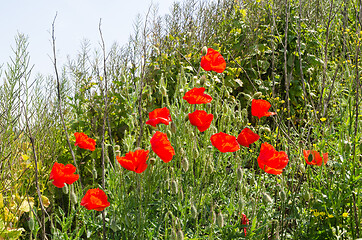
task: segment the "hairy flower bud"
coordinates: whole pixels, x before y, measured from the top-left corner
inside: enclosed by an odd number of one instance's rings
[[[205,45],[202,49],[202,54],[204,57],[207,53],[208,49]]]
[[[171,191],[173,195],[174,193],[174,195],[178,193],[178,186],[176,181],[174,179],[171,183]]]
[[[198,214],[197,211],[197,210],[194,204],[191,205],[190,213],[191,211],[191,216],[195,219],[196,219]]]
[[[243,170],[240,166],[237,170],[237,175],[238,181],[240,181],[241,182],[243,178]]]
[[[189,168],[189,162],[186,157],[184,157],[181,162],[182,170],[183,168],[184,172],[187,172]]]
[[[177,129],[175,124],[172,120],[171,125],[171,131],[174,135],[176,133]]]
[[[253,96],[254,99],[258,99],[262,96],[262,92],[256,92]]]
[[[177,240],[184,240],[184,235],[182,230],[180,228],[177,233]]]
[[[223,215],[220,211],[216,218],[216,222],[219,227],[222,228],[224,225],[224,220]]]

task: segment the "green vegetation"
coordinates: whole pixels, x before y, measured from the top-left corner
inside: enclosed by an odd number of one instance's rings
[[[116,44],[92,51],[86,41],[77,57],[59,69],[57,76],[32,76],[27,36],[21,34],[17,35],[12,60],[0,68],[1,83],[0,90],[0,239],[185,239],[356,239],[362,237],[362,164],[361,51],[362,29],[362,2],[354,0],[273,1],[269,0],[243,1],[234,0],[212,1],[185,0],[174,4],[169,15],[160,17],[152,7],[145,18],[136,20],[135,32],[126,46],[121,47]],[[157,130],[166,133],[176,154],[170,162],[164,163],[151,149],[150,140],[156,129],[146,124],[149,112],[166,106],[171,112],[172,125],[157,125]],[[244,147],[234,153],[222,153],[212,146],[210,136],[221,131],[236,136],[247,126],[262,137],[248,148]],[[267,142],[277,149],[287,153],[289,161],[281,175],[268,174],[259,168],[257,160],[262,142]],[[54,162],[76,165],[80,180],[63,188],[56,188],[48,178]],[[115,158],[138,148],[150,150],[148,168],[140,174],[124,169]],[[201,51],[204,45],[220,52],[226,60],[226,69],[223,73],[207,72],[200,67]],[[87,209],[79,204],[87,190],[92,188],[102,188],[107,195],[110,206],[102,212]],[[201,134],[186,118],[195,108],[215,115],[210,128]],[[194,106],[181,99],[188,90],[202,85],[213,99],[210,103]],[[251,115],[251,99],[269,100],[276,115],[259,119]],[[314,150],[329,154],[326,166],[307,165],[302,150]],[[83,132],[97,141],[95,152],[75,147],[74,132]],[[242,224],[242,213],[250,220],[249,225]]]

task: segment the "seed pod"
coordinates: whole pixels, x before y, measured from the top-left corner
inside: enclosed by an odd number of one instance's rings
[[[194,204],[191,205],[190,213],[191,211],[191,216],[195,219],[196,219],[198,214],[197,211],[197,210]]]
[[[216,220],[217,224],[221,229],[224,225],[224,220],[223,216],[221,212],[218,213],[220,214],[218,214]]]
[[[187,172],[189,168],[189,163],[186,157],[185,156],[181,162],[181,165],[184,172]]]

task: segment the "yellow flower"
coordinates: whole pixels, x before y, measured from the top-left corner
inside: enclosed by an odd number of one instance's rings
[[[313,215],[316,217],[317,217],[321,214],[317,211],[316,211],[312,213],[314,214]]]
[[[342,218],[343,217],[347,218],[348,217],[348,213],[346,212],[342,214]]]
[[[320,119],[322,122],[326,121],[326,117],[325,119],[324,117]]]
[[[328,218],[333,218],[334,216],[330,214],[328,214]]]

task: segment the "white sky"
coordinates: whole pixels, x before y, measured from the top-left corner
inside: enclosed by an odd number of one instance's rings
[[[159,6],[159,15],[163,16],[168,13],[174,0],[61,0],[0,0],[0,66],[3,65],[2,70],[6,69],[6,62],[10,62],[10,56],[12,56],[12,51],[11,47],[15,47],[15,42],[14,38],[18,32],[22,33],[28,36],[28,50],[30,54],[30,64],[34,65],[33,73],[52,74],[53,72],[52,62],[49,56],[52,56],[51,35],[51,26],[56,13],[57,15],[55,26],[57,57],[59,64],[65,64],[68,54],[72,59],[80,50],[81,42],[85,39],[89,40],[92,48],[99,47],[100,39],[98,27],[100,18],[102,19],[102,31],[106,46],[109,49],[114,42],[123,45],[128,42],[129,35],[133,33],[133,24],[138,13],[144,17],[151,3]]]

